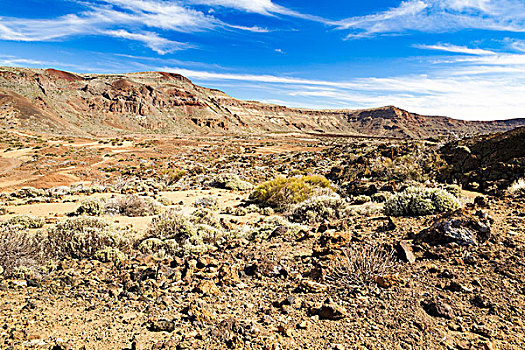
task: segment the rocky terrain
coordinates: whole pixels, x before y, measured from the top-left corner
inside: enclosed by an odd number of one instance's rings
[[[294,132],[394,138],[425,138],[446,135],[457,136],[505,131],[525,124],[525,119],[485,122],[462,121],[444,117],[424,116],[408,112],[392,106],[366,110],[318,110],[296,109],[250,101],[244,101],[233,98],[220,91],[197,86],[188,79],[178,74],[161,72],[149,72],[113,75],[77,74],[51,69],[35,69],[0,67],[0,126],[14,130],[25,130],[72,136],[103,136],[134,133],[177,134],[247,134],[255,132]]]
[[[109,138],[86,136],[102,119],[92,123],[65,115],[85,96],[81,90],[70,103],[52,105],[47,96],[38,108],[20,95],[18,104],[27,101],[25,118],[37,115],[61,131],[85,133],[83,137],[48,135],[15,128],[0,132],[0,349],[454,349],[523,349],[525,345],[525,182],[522,178],[524,129],[457,141],[383,140],[375,138],[321,137],[302,133],[267,136],[141,135]],[[53,79],[65,79],[64,95],[72,93],[72,86],[114,90],[98,80],[113,81],[119,88],[139,89],[145,76],[210,94],[181,77],[154,73],[125,76],[134,86],[113,77],[95,78],[39,71],[39,79],[48,97]],[[137,113],[132,104],[111,106],[110,99],[99,97],[117,112],[110,114],[116,128],[125,128],[125,107]],[[480,167],[493,170],[504,182],[477,176]],[[12,112],[10,119],[24,124],[21,112]],[[85,118],[103,118],[86,107]],[[172,121],[195,129],[190,119]],[[50,112],[56,109],[64,111],[63,119]],[[211,102],[199,96],[194,108],[199,104]],[[11,92],[2,98],[15,101]],[[465,181],[456,174],[471,174]]]

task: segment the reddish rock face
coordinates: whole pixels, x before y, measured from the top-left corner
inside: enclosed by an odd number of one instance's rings
[[[259,132],[305,132],[329,135],[367,136],[387,138],[424,138],[450,134],[486,133],[507,130],[525,124],[525,119],[501,122],[481,122],[459,121],[444,117],[431,117],[418,115],[391,106],[365,110],[319,110],[295,109],[252,101],[244,101],[233,98],[220,91],[197,86],[180,74],[163,72],[149,72],[113,75],[80,75],[53,69],[0,68],[0,92],[2,96],[1,113],[22,119],[18,126],[22,128],[40,132],[76,134],[110,134],[123,130],[133,132],[189,133],[226,132],[248,133]]]

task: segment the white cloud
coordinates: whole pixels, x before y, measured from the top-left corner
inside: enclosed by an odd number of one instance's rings
[[[490,50],[445,44],[420,46],[421,48],[441,50],[458,54],[443,61],[433,61],[432,57],[428,58],[426,74],[409,74],[393,76],[348,79],[344,81],[306,79],[289,76],[238,74],[162,67],[163,70],[169,70],[182,74],[207,85],[227,85],[228,81],[235,82],[234,88],[238,90],[246,87],[256,91],[267,100],[278,99],[288,101],[287,105],[300,106],[314,106],[318,108],[366,108],[387,105],[395,105],[413,112],[431,115],[445,115],[461,119],[484,120],[503,119],[525,117],[525,54],[512,52],[497,52]]]
[[[187,0],[187,2],[194,4],[198,4],[212,6],[217,6],[236,9],[237,10],[269,16],[277,15],[284,15],[303,19],[327,24],[331,24],[333,22],[318,16],[301,13],[274,3],[270,0]]]
[[[387,34],[388,35],[406,33],[411,31],[424,32],[434,32],[438,33],[445,32],[452,32],[464,29],[481,29],[498,31],[525,32],[525,3],[521,0],[408,0],[400,3],[400,5],[381,12],[365,16],[348,18],[334,23],[338,29],[351,31],[347,38],[352,39],[370,37]]]
[[[174,41],[169,40],[161,37],[157,34],[152,32],[132,33],[122,29],[120,30],[109,30],[104,32],[104,34],[109,36],[137,41],[142,42],[146,46],[150,48],[154,51],[162,55],[178,50],[188,49],[191,45]]]
[[[480,56],[489,55],[495,55],[497,54],[493,51],[482,49],[474,49],[462,46],[447,44],[425,45],[419,44],[421,45],[414,45],[414,47],[421,49],[433,50],[449,52],[456,53],[474,55],[482,55]]]

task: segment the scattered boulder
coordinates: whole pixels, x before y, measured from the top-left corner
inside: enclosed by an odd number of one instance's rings
[[[337,304],[329,297],[320,307],[311,309],[310,312],[313,315],[318,315],[319,319],[330,320],[338,320],[347,317],[347,312],[345,308]]]
[[[346,245],[350,242],[351,238],[351,233],[347,231],[343,232],[338,231],[334,230],[327,230],[321,234],[317,240],[314,244],[313,248],[313,252],[315,256],[320,256],[330,254],[336,250]]]
[[[434,245],[445,245],[450,243],[454,243],[465,246],[472,245],[477,245],[486,241],[491,237],[491,228],[492,218],[482,211],[478,211],[474,214],[471,214],[465,210],[457,210],[455,212],[443,215],[437,218],[434,223],[428,228],[420,232],[416,239],[419,242],[425,242]]]
[[[455,314],[453,308],[448,304],[441,300],[436,298],[437,299],[426,300],[421,302],[421,304],[426,313],[434,317],[439,317],[443,318],[450,319],[454,318]]]
[[[407,241],[399,241],[394,247],[396,251],[397,255],[398,258],[403,261],[410,263],[414,263],[416,259],[413,253],[411,244]]]

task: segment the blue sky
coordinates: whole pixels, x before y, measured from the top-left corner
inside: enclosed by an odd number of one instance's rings
[[[179,72],[202,86],[220,89],[235,97],[299,107],[322,108],[362,108],[393,105],[418,113],[449,116],[462,119],[501,119],[525,117],[525,1],[521,0],[335,0],[331,1],[297,0],[3,0],[0,9],[0,65],[54,68],[83,73],[116,73],[157,70]]]

